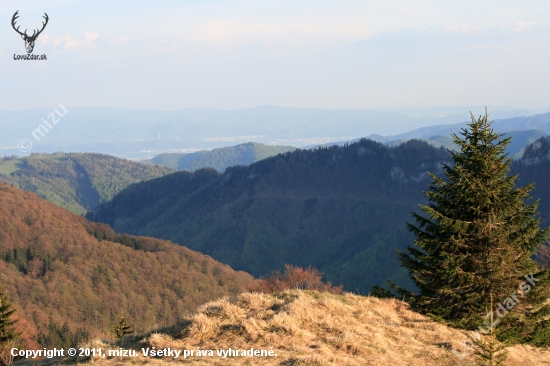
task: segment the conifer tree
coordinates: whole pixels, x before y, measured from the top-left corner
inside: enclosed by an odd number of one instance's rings
[[[549,229],[542,230],[537,212],[538,202],[529,202],[529,192],[534,188],[533,184],[519,188],[515,186],[516,176],[508,176],[511,160],[505,152],[511,138],[505,138],[491,129],[487,114],[476,120],[472,114],[472,121],[467,129],[462,129],[461,136],[453,135],[455,142],[460,148],[460,152],[450,152],[454,165],[442,164],[445,177],[430,174],[432,181],[426,194],[431,203],[419,206],[423,214],[413,213],[417,225],[407,224],[409,229],[415,236],[414,246],[409,246],[406,253],[398,253],[402,265],[407,269],[419,292],[413,293],[390,283],[392,288],[407,299],[415,309],[441,320],[450,321],[456,325],[472,329],[479,325],[490,307],[490,293],[494,296],[495,302],[502,301],[512,294],[520,301],[513,303],[513,310],[508,306],[506,318],[500,320],[499,330],[507,334],[508,338],[534,342],[534,338],[541,339],[538,343],[550,342],[550,332],[541,336],[550,308],[542,305],[550,295],[549,271],[540,269],[532,257],[540,248],[550,233]],[[517,286],[531,274],[538,280],[528,294],[521,293]],[[374,292],[381,293],[379,286]]]
[[[119,320],[114,329],[114,332],[117,339],[120,339],[129,334],[133,333],[133,325],[127,324],[124,312],[123,311],[119,317]]]
[[[2,287],[0,285],[0,363],[4,365],[10,365],[13,361],[13,356],[11,356],[10,350],[22,333],[16,331],[15,324],[19,321],[13,318],[15,311],[12,307],[7,295]]]
[[[487,335],[481,335],[477,334],[472,339],[472,343],[474,346],[474,354],[478,361],[478,365],[483,366],[497,366],[504,365],[507,355],[506,346],[498,341],[494,335],[495,331],[494,327],[491,325]],[[494,314],[491,314],[490,320],[490,324],[494,324]],[[493,304],[492,297],[491,297],[491,308]]]

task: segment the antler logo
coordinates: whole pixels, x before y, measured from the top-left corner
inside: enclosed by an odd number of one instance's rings
[[[17,10],[12,18],[12,26],[15,31],[20,34],[22,38],[25,42],[25,46],[28,54],[32,53],[34,48],[35,42],[37,38],[45,28],[48,22],[49,18],[45,12],[45,22],[42,22],[43,25],[41,30],[34,30],[33,35],[29,36],[26,29],[23,33],[19,31],[19,25],[16,29],[16,20],[19,16]]]

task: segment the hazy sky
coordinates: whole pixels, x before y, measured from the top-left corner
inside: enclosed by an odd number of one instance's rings
[[[315,1],[285,0],[226,1],[204,0],[197,1],[139,0],[128,1],[68,0],[2,1],[0,7],[0,109],[14,109],[65,106],[105,106],[135,108],[180,109],[192,107],[243,108],[266,104],[303,107],[342,108],[370,108],[415,106],[506,105],[524,108],[550,108],[550,1],[472,0],[359,1],[355,0]],[[13,54],[25,54],[24,42],[11,27],[11,18],[16,10],[21,14],[18,23],[22,29],[38,28],[45,11],[51,20],[37,41],[33,54],[47,54],[48,61],[14,61]]]

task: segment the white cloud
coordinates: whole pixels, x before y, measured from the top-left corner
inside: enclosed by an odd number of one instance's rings
[[[444,28],[445,32],[452,33],[469,33],[475,30],[479,30],[484,28],[480,25],[473,26],[475,25],[467,24],[456,24],[448,23]]]
[[[43,45],[47,44],[50,40],[51,37],[47,34],[41,34],[40,39],[41,45]]]
[[[63,49],[65,50],[75,48],[82,48],[93,44],[100,36],[99,34],[94,32],[86,31],[83,37],[75,38],[69,35],[63,35],[65,36],[55,38],[52,42],[54,47],[58,49]]]
[[[302,46],[314,43],[348,42],[363,39],[370,36],[368,26],[360,24],[317,22],[312,21],[306,22],[278,23],[272,22],[231,21],[225,20],[211,20],[198,27],[197,31],[192,33],[194,37],[191,41],[198,42],[228,50],[245,45],[259,43],[270,45],[281,43],[293,46]]]
[[[536,25],[537,23],[534,21],[529,22],[525,22],[519,21],[516,26],[515,31],[520,32],[526,31],[530,29]]]

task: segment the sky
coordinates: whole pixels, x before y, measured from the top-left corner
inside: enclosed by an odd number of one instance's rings
[[[211,108],[236,109],[268,104],[289,107],[366,109],[396,107],[484,105],[500,105],[535,110],[550,110],[550,1],[466,0],[304,1],[300,0],[172,1],[29,0],[23,1],[2,0],[0,7],[0,109],[54,108],[59,105],[159,109]],[[47,54],[47,61],[14,60],[14,55],[26,54],[24,42],[11,26],[12,15],[18,10],[20,30],[39,28],[46,12],[50,21],[35,43],[34,55]]]

